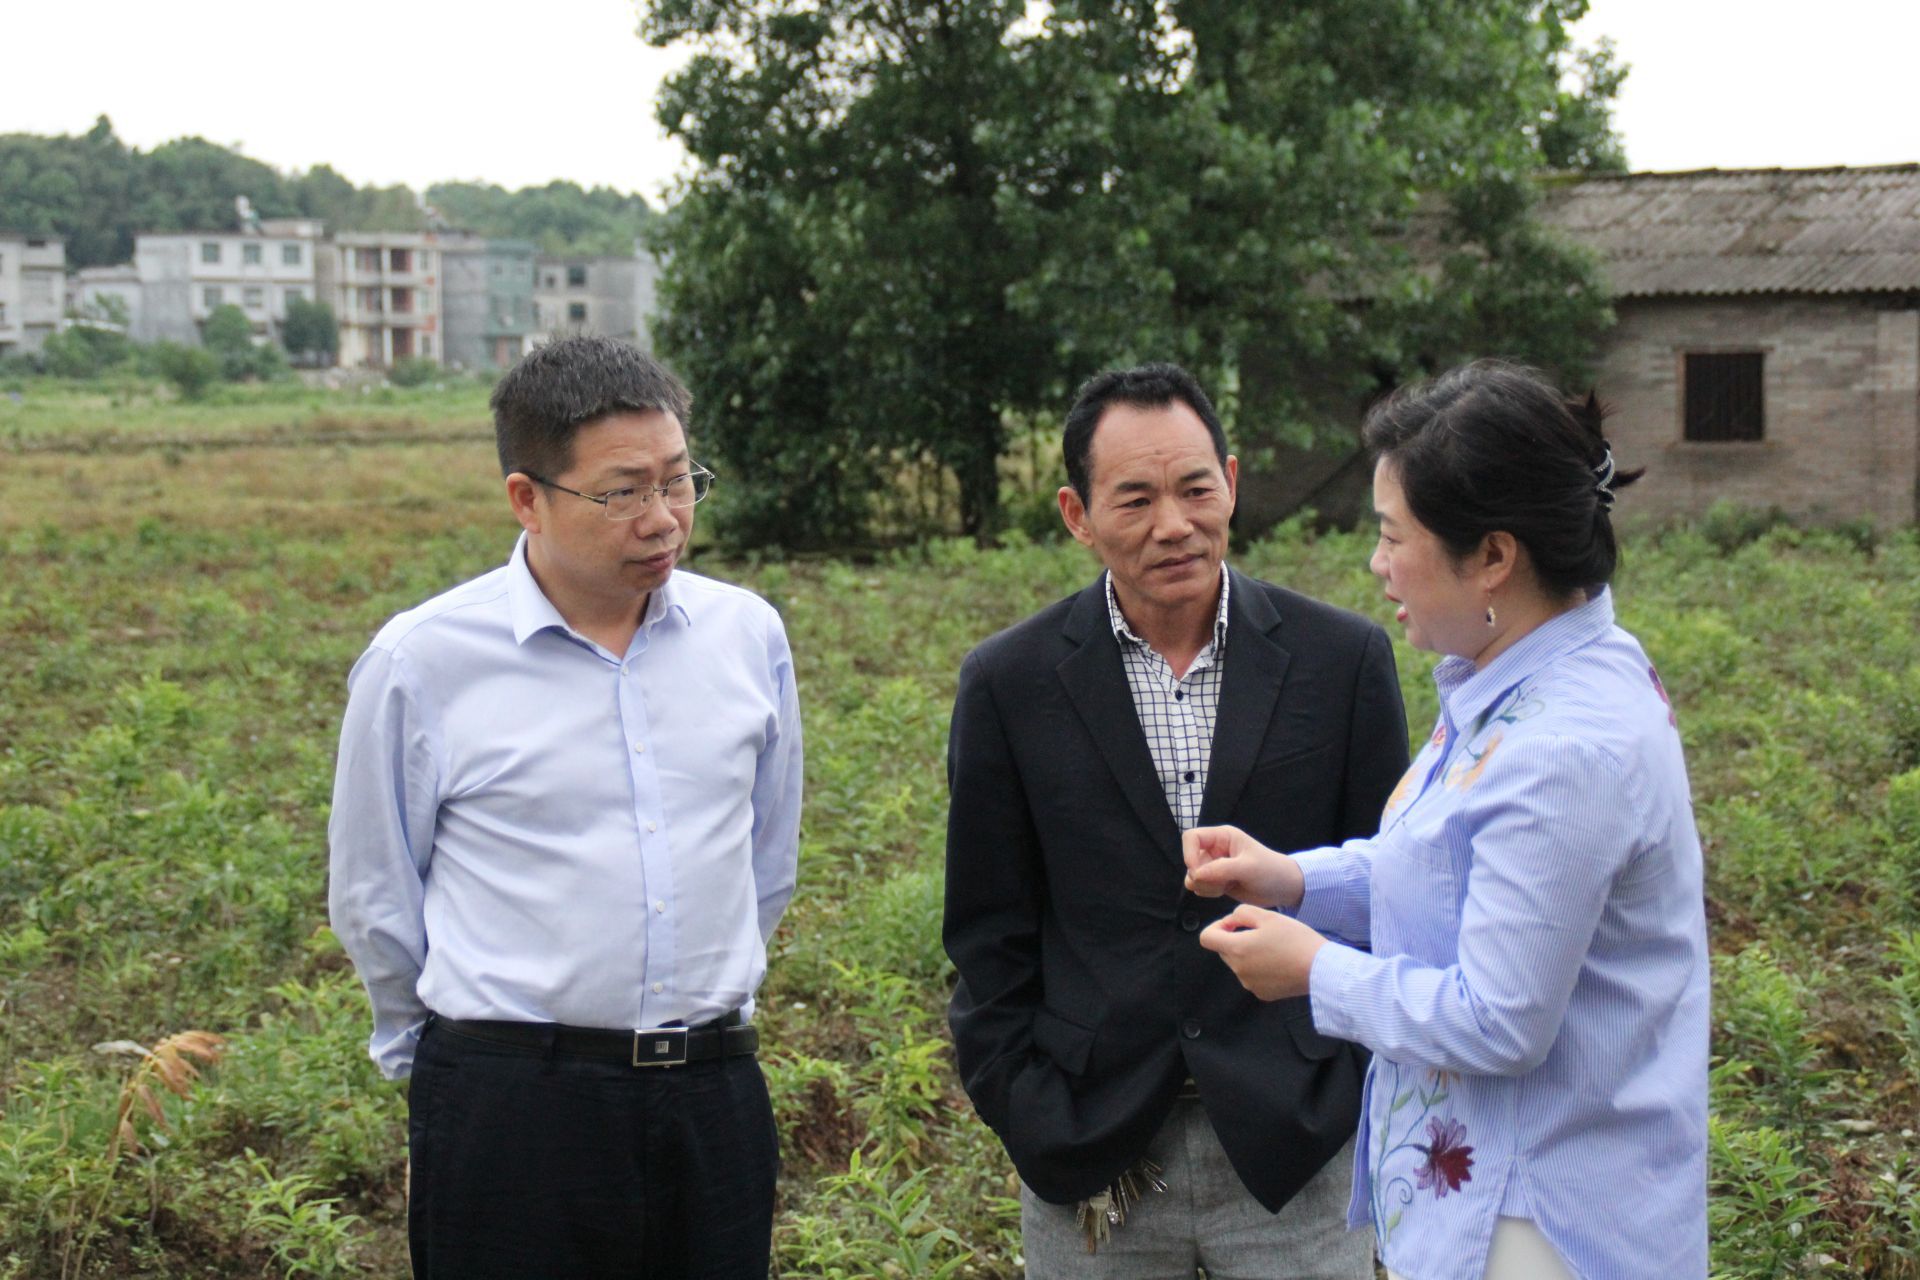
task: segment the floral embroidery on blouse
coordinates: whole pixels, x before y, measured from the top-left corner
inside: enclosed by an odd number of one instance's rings
[[[1478,780],[1492,756],[1502,742],[1503,734],[1497,729],[1488,740],[1477,750],[1469,743],[1463,750],[1463,756],[1450,767],[1445,779],[1445,784],[1449,789],[1464,790],[1471,788]]]
[[[1438,1200],[1471,1181],[1473,1147],[1465,1144],[1466,1126],[1449,1112],[1442,1115],[1438,1109],[1448,1100],[1455,1073],[1429,1068],[1404,1086],[1401,1065],[1376,1057],[1372,1088],[1387,1087],[1392,1100],[1374,1135],[1375,1154],[1367,1167],[1372,1216],[1381,1247],[1385,1246],[1418,1191],[1432,1190]],[[1403,1152],[1417,1152],[1426,1157],[1413,1168],[1411,1181],[1404,1173],[1381,1178],[1389,1158]],[[1424,1125],[1425,1142],[1414,1141]],[[1398,1118],[1407,1112],[1403,1128]]]
[[[1450,1118],[1428,1117],[1427,1124],[1429,1143],[1423,1146],[1415,1144],[1415,1149],[1424,1151],[1428,1159],[1415,1169],[1417,1189],[1433,1189],[1436,1198],[1445,1198],[1449,1191],[1458,1191],[1463,1183],[1471,1180],[1472,1147],[1462,1144],[1466,1129],[1462,1122]]]
[[[1416,760],[1403,775],[1388,798],[1383,809],[1381,827],[1387,826],[1386,820],[1403,802],[1415,784],[1420,765]]]
[[[1460,745],[1460,756],[1449,767],[1442,782],[1450,789],[1465,790],[1472,787],[1503,740],[1505,726],[1532,718],[1545,710],[1545,705],[1527,685],[1516,688],[1508,698],[1480,718]],[[1476,744],[1483,734],[1488,735]]]

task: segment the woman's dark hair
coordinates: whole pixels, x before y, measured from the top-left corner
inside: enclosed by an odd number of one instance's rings
[[[1615,470],[1601,424],[1606,411],[1594,397],[1567,398],[1535,370],[1497,360],[1480,360],[1397,390],[1370,410],[1362,429],[1363,443],[1376,460],[1388,460],[1414,517],[1437,535],[1456,558],[1472,553],[1491,532],[1506,531],[1525,547],[1544,590],[1558,598],[1601,589],[1611,580],[1619,553],[1610,514],[1614,491],[1636,481],[1644,472]]]

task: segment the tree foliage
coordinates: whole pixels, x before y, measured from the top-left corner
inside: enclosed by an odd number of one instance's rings
[[[359,187],[326,164],[288,175],[230,149],[197,137],[175,139],[144,152],[124,145],[103,115],[87,133],[75,137],[0,133],[0,228],[65,238],[68,262],[75,268],[129,261],[138,233],[213,230],[235,226],[235,196],[245,196],[259,216],[319,218],[332,230],[423,231],[442,222],[488,236],[525,238],[551,253],[627,253],[653,213],[640,196],[563,182],[511,192],[498,187],[456,183],[429,187],[424,200],[442,215],[438,221],[409,186]]]
[[[1545,237],[1527,217],[1537,174],[1556,164],[1618,165],[1606,104],[1620,75],[1605,53],[1582,60],[1566,33],[1586,0],[1311,0],[1279,6],[1224,0],[1060,0],[1043,10],[1009,0],[655,0],[641,26],[652,43],[690,42],[695,56],[664,88],[658,116],[702,164],[658,236],[667,252],[661,344],[702,394],[702,429],[751,488],[766,540],[836,541],[900,457],[933,456],[954,474],[968,531],[992,530],[1009,415],[1057,413],[1081,377],[1112,362],[1178,358],[1218,387],[1242,443],[1307,438],[1379,385],[1466,355],[1498,351],[1574,369],[1607,312],[1590,261]],[[1585,69],[1584,87],[1563,89],[1562,73]]]
[[[212,311],[202,330],[203,347],[216,358],[220,377],[228,381],[272,380],[286,374],[286,359],[280,348],[269,342],[255,343],[251,322],[241,308],[232,304],[223,304]]]
[[[541,252],[558,256],[582,254],[629,255],[657,215],[642,197],[603,187],[585,189],[573,182],[559,181],[511,192],[490,183],[440,183],[426,190],[426,201],[449,223],[497,237],[532,241]]]
[[[287,305],[281,336],[282,345],[299,363],[331,364],[338,351],[338,322],[332,310],[326,303],[302,298],[290,301]]]

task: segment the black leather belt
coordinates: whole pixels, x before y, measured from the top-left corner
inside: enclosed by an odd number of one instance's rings
[[[693,1027],[679,1026],[625,1030],[575,1027],[562,1024],[433,1018],[433,1024],[459,1036],[547,1055],[618,1062],[633,1067],[667,1067],[731,1056],[752,1055],[757,1051],[757,1028],[745,1023],[738,1009],[716,1020]]]

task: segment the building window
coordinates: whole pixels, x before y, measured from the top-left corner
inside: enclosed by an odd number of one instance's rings
[[[302,255],[301,246],[297,244],[284,244],[281,248],[281,257],[283,265],[299,267],[302,263]]]
[[[303,288],[290,287],[283,290],[283,301],[285,305],[290,306],[296,303],[304,302],[305,297]]]
[[[407,273],[412,270],[409,251],[405,249],[396,248],[389,251],[389,269],[395,273]]]
[[[569,288],[584,288],[587,283],[587,268],[583,265],[569,265],[566,270],[567,276],[567,284]]]
[[[413,291],[403,288],[392,289],[391,310],[395,313],[405,314],[413,312]]]
[[[423,272],[427,271],[431,269],[431,251],[421,250],[418,254],[418,269]]]
[[[200,256],[203,264],[218,264],[221,260],[221,245],[217,242],[202,242],[200,246]]]
[[[263,257],[262,245],[249,243],[242,246],[243,258],[243,265],[258,265],[262,263]]]
[[[1764,436],[1763,354],[1758,352],[1736,353],[1688,353],[1685,357],[1684,400],[1684,440],[1693,442],[1760,441]]]
[[[355,250],[355,271],[373,273],[378,271],[380,260],[378,250],[371,248],[360,248]]]
[[[424,357],[431,357],[433,354],[433,340],[431,335],[426,334],[422,334],[419,339],[420,355]]]
[[[369,312],[380,312],[382,308],[382,297],[381,290],[376,287],[364,287],[359,290],[359,301],[361,310]]]
[[[243,291],[243,303],[246,308],[257,309],[264,305],[264,290],[259,287],[246,287]]]
[[[576,302],[568,304],[568,318],[570,323],[583,324],[587,321],[587,307],[585,303]]]
[[[205,286],[203,290],[203,302],[205,307],[209,309],[217,308],[223,304],[223,289],[219,286]]]
[[[558,287],[558,278],[556,274],[552,272],[548,272],[545,276],[545,287],[549,289],[553,289]]]

